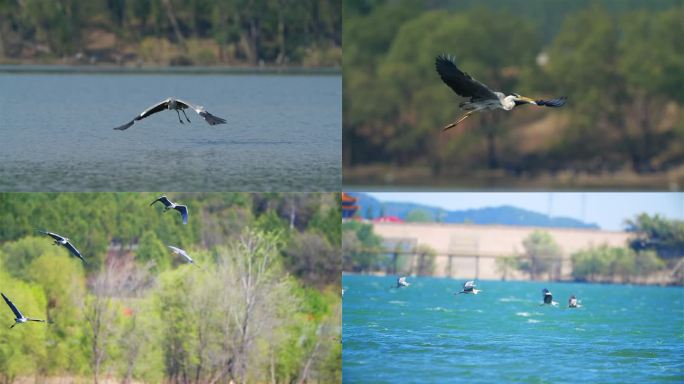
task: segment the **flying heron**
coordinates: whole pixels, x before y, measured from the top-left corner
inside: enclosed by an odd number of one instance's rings
[[[466,281],[464,285],[462,291],[455,293],[456,294],[477,294],[482,291],[477,289],[475,284],[474,281]]]
[[[397,284],[396,288],[404,287],[408,287],[410,284],[406,281],[406,277],[399,277],[397,280]]]
[[[38,322],[48,322],[45,320],[36,319],[25,317],[9,299],[2,293],[0,293],[7,304],[15,315],[14,324],[10,326],[10,329],[18,324],[25,323],[29,321]]]
[[[183,224],[187,224],[188,216],[188,211],[186,206],[177,204],[172,202],[164,195],[163,195],[153,201],[150,205],[151,206],[157,202],[161,202],[164,206],[164,213],[171,209],[177,210],[181,215]]]
[[[553,305],[554,303],[552,299],[553,299],[552,293],[546,288],[545,288],[542,290],[543,294],[543,303],[539,305],[541,306],[544,305]]]
[[[452,57],[444,55],[441,55],[436,58],[436,69],[443,82],[459,95],[470,98],[470,100],[462,102],[459,107],[466,111],[464,115],[454,122],[445,126],[443,132],[454,127],[472,114],[479,111],[502,109],[509,111],[518,105],[527,104],[531,104],[539,106],[556,107],[562,107],[566,102],[567,97],[561,97],[549,100],[536,100],[513,93],[507,96],[500,92],[495,92],[488,87],[461,70],[456,66]]]
[[[183,257],[189,264],[193,264],[197,267],[201,268],[200,266],[196,264],[192,258],[188,255],[186,251],[177,247],[173,246],[168,246],[172,251],[174,253]]]
[[[213,115],[206,111],[204,107],[197,105],[197,106],[181,100],[173,98],[168,98],[148,108],[129,122],[113,129],[118,130],[125,130],[132,126],[134,122],[145,118],[156,113],[167,109],[176,111],[181,124],[184,124],[180,116],[179,110],[183,113],[188,123],[191,123],[184,110],[188,108],[192,109],[206,120],[209,125],[214,125],[227,123],[225,119]]]
[[[69,239],[58,234],[46,231],[38,230],[42,233],[54,239],[53,245],[59,245],[63,246],[75,257],[79,259],[84,263],[88,264],[87,263],[80,253],[75,247],[74,245],[70,243]]]

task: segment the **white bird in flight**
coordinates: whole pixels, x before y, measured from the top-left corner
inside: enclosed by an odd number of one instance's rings
[[[188,108],[192,109],[206,120],[209,125],[225,124],[226,120],[211,114],[202,106],[197,105],[197,106],[181,100],[173,98],[168,98],[148,108],[129,122],[113,129],[116,130],[125,130],[132,126],[137,121],[145,118],[151,115],[164,110],[176,110],[180,123],[184,124],[180,116],[179,110],[183,113],[188,123],[191,123],[184,110]]]
[[[171,209],[177,210],[181,215],[183,224],[187,224],[188,217],[188,213],[187,206],[177,204],[172,202],[164,195],[163,195],[153,201],[150,205],[151,206],[157,202],[161,202],[165,206],[164,213]]]
[[[10,329],[18,324],[25,323],[29,321],[38,322],[48,322],[45,320],[36,319],[25,317],[9,299],[2,293],[0,293],[7,304],[15,315],[15,322],[10,328]]]
[[[188,255],[186,251],[180,248],[173,246],[168,246],[172,251],[174,253],[181,256],[189,263],[201,268],[200,266],[196,264],[192,258]]]
[[[462,291],[455,293],[456,294],[477,294],[482,291],[475,288],[476,286],[474,282],[475,281],[466,281],[464,285]]]
[[[406,277],[399,277],[397,281],[397,288],[404,287],[408,287],[410,284],[406,281]]]

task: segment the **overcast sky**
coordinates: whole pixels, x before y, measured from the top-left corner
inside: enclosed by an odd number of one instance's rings
[[[569,217],[596,224],[606,230],[622,230],[624,221],[640,213],[659,214],[671,219],[684,219],[684,193],[676,193],[660,192],[656,193],[606,192],[560,192],[556,193],[540,192],[459,192],[455,193],[445,192],[426,193],[384,192],[372,192],[368,194],[383,202],[410,202],[434,206],[449,210],[460,210],[509,205],[553,216]]]

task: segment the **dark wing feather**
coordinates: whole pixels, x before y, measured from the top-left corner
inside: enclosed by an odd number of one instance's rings
[[[162,101],[150,107],[139,115],[133,120],[140,120],[158,112],[162,111],[166,109],[167,109],[168,103],[168,99],[163,101]]]
[[[125,130],[131,127],[134,123],[136,121],[140,120],[149,116],[153,114],[167,109],[168,99],[156,104],[150,107],[134,118],[134,119],[127,123],[118,127],[114,128],[114,130]]]
[[[561,107],[565,105],[566,103],[567,97],[563,96],[563,97],[556,98],[549,100],[537,100],[535,101],[537,105],[541,106],[554,107]]]
[[[78,258],[83,262],[85,263],[85,261],[80,252],[69,242],[68,242],[64,245],[71,253],[71,254]]]
[[[464,97],[470,97],[472,101],[476,100],[491,99],[499,99],[488,87],[476,80],[466,73],[459,70],[451,58],[445,55],[441,55],[436,58],[436,69],[442,80],[446,84],[456,93]]]
[[[51,232],[45,231],[39,231],[42,232],[44,234],[49,236],[56,240],[60,240],[60,241],[64,239],[63,237],[57,234]]]
[[[188,216],[188,211],[186,206],[182,205],[177,205],[174,209],[180,212],[180,213],[182,217],[183,224],[187,224]]]
[[[208,112],[204,111],[198,113],[207,121],[207,123],[211,125],[224,124],[226,123],[226,120],[222,118],[213,115]]]
[[[165,196],[160,196],[160,197],[154,200],[150,205],[150,206],[159,201],[160,202],[165,206],[170,206],[171,204],[170,200]]]
[[[24,317],[21,313],[16,307],[4,294],[0,293],[7,304],[15,315],[16,318],[22,318]]]

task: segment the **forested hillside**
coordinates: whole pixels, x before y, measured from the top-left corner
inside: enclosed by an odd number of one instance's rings
[[[138,65],[230,65],[339,66],[341,62],[341,12],[338,0],[135,0],[1,0],[0,5],[0,60],[11,63],[39,63],[84,64],[112,63]]]
[[[123,381],[222,382],[232,380],[239,382],[294,381],[333,382],[341,380],[340,228],[339,196],[335,194],[250,194],[180,193],[169,194],[170,199],[189,208],[188,225],[183,225],[178,212],[149,204],[160,195],[149,193],[0,194],[0,291],[9,297],[25,315],[54,322],[20,324],[13,328],[0,327],[0,379],[6,383],[22,377],[92,377],[97,382],[109,378]],[[82,262],[35,229],[47,230],[68,237],[88,263]],[[171,252],[169,245],[184,249],[195,260],[195,266]],[[0,321],[9,326],[14,314],[1,302]]]

